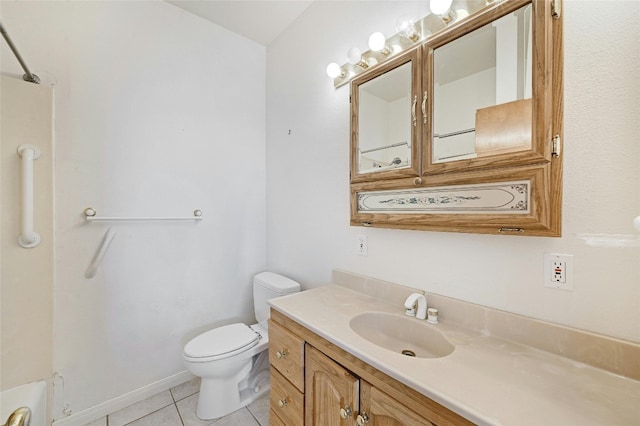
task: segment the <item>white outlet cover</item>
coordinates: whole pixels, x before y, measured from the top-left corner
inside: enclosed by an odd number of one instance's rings
[[[569,254],[548,253],[544,253],[543,276],[543,282],[545,287],[569,291],[573,291],[573,255]],[[553,281],[553,263],[558,260],[564,262],[565,266],[564,276],[565,274],[565,281],[564,283]]]

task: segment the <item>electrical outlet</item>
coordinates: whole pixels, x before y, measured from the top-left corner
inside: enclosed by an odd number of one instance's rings
[[[566,283],[566,263],[563,259],[559,258],[552,258],[551,271],[551,280],[557,283],[561,284]]]
[[[544,253],[544,283],[545,287],[573,291],[573,271],[572,269],[573,255],[549,253]]]
[[[357,251],[358,255],[363,256],[367,256],[368,252],[367,236],[365,235],[357,235]]]

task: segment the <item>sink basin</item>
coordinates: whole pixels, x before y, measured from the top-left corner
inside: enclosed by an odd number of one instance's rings
[[[433,325],[427,323],[423,320],[419,320],[413,317],[403,316],[379,312],[370,312],[355,316],[349,323],[351,329],[361,337],[382,348],[411,357],[426,358],[439,358],[451,354],[455,348]]]

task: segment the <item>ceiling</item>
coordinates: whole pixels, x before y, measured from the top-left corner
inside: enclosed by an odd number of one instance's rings
[[[192,13],[263,45],[267,46],[296,19],[297,19],[312,2],[312,0],[280,0],[276,1],[270,0],[233,0],[166,0],[167,2]]]

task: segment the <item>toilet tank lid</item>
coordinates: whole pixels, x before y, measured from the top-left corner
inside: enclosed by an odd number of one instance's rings
[[[300,284],[293,280],[284,276],[271,272],[263,272],[258,274],[254,278],[254,283],[278,293],[285,294],[300,291]]]

